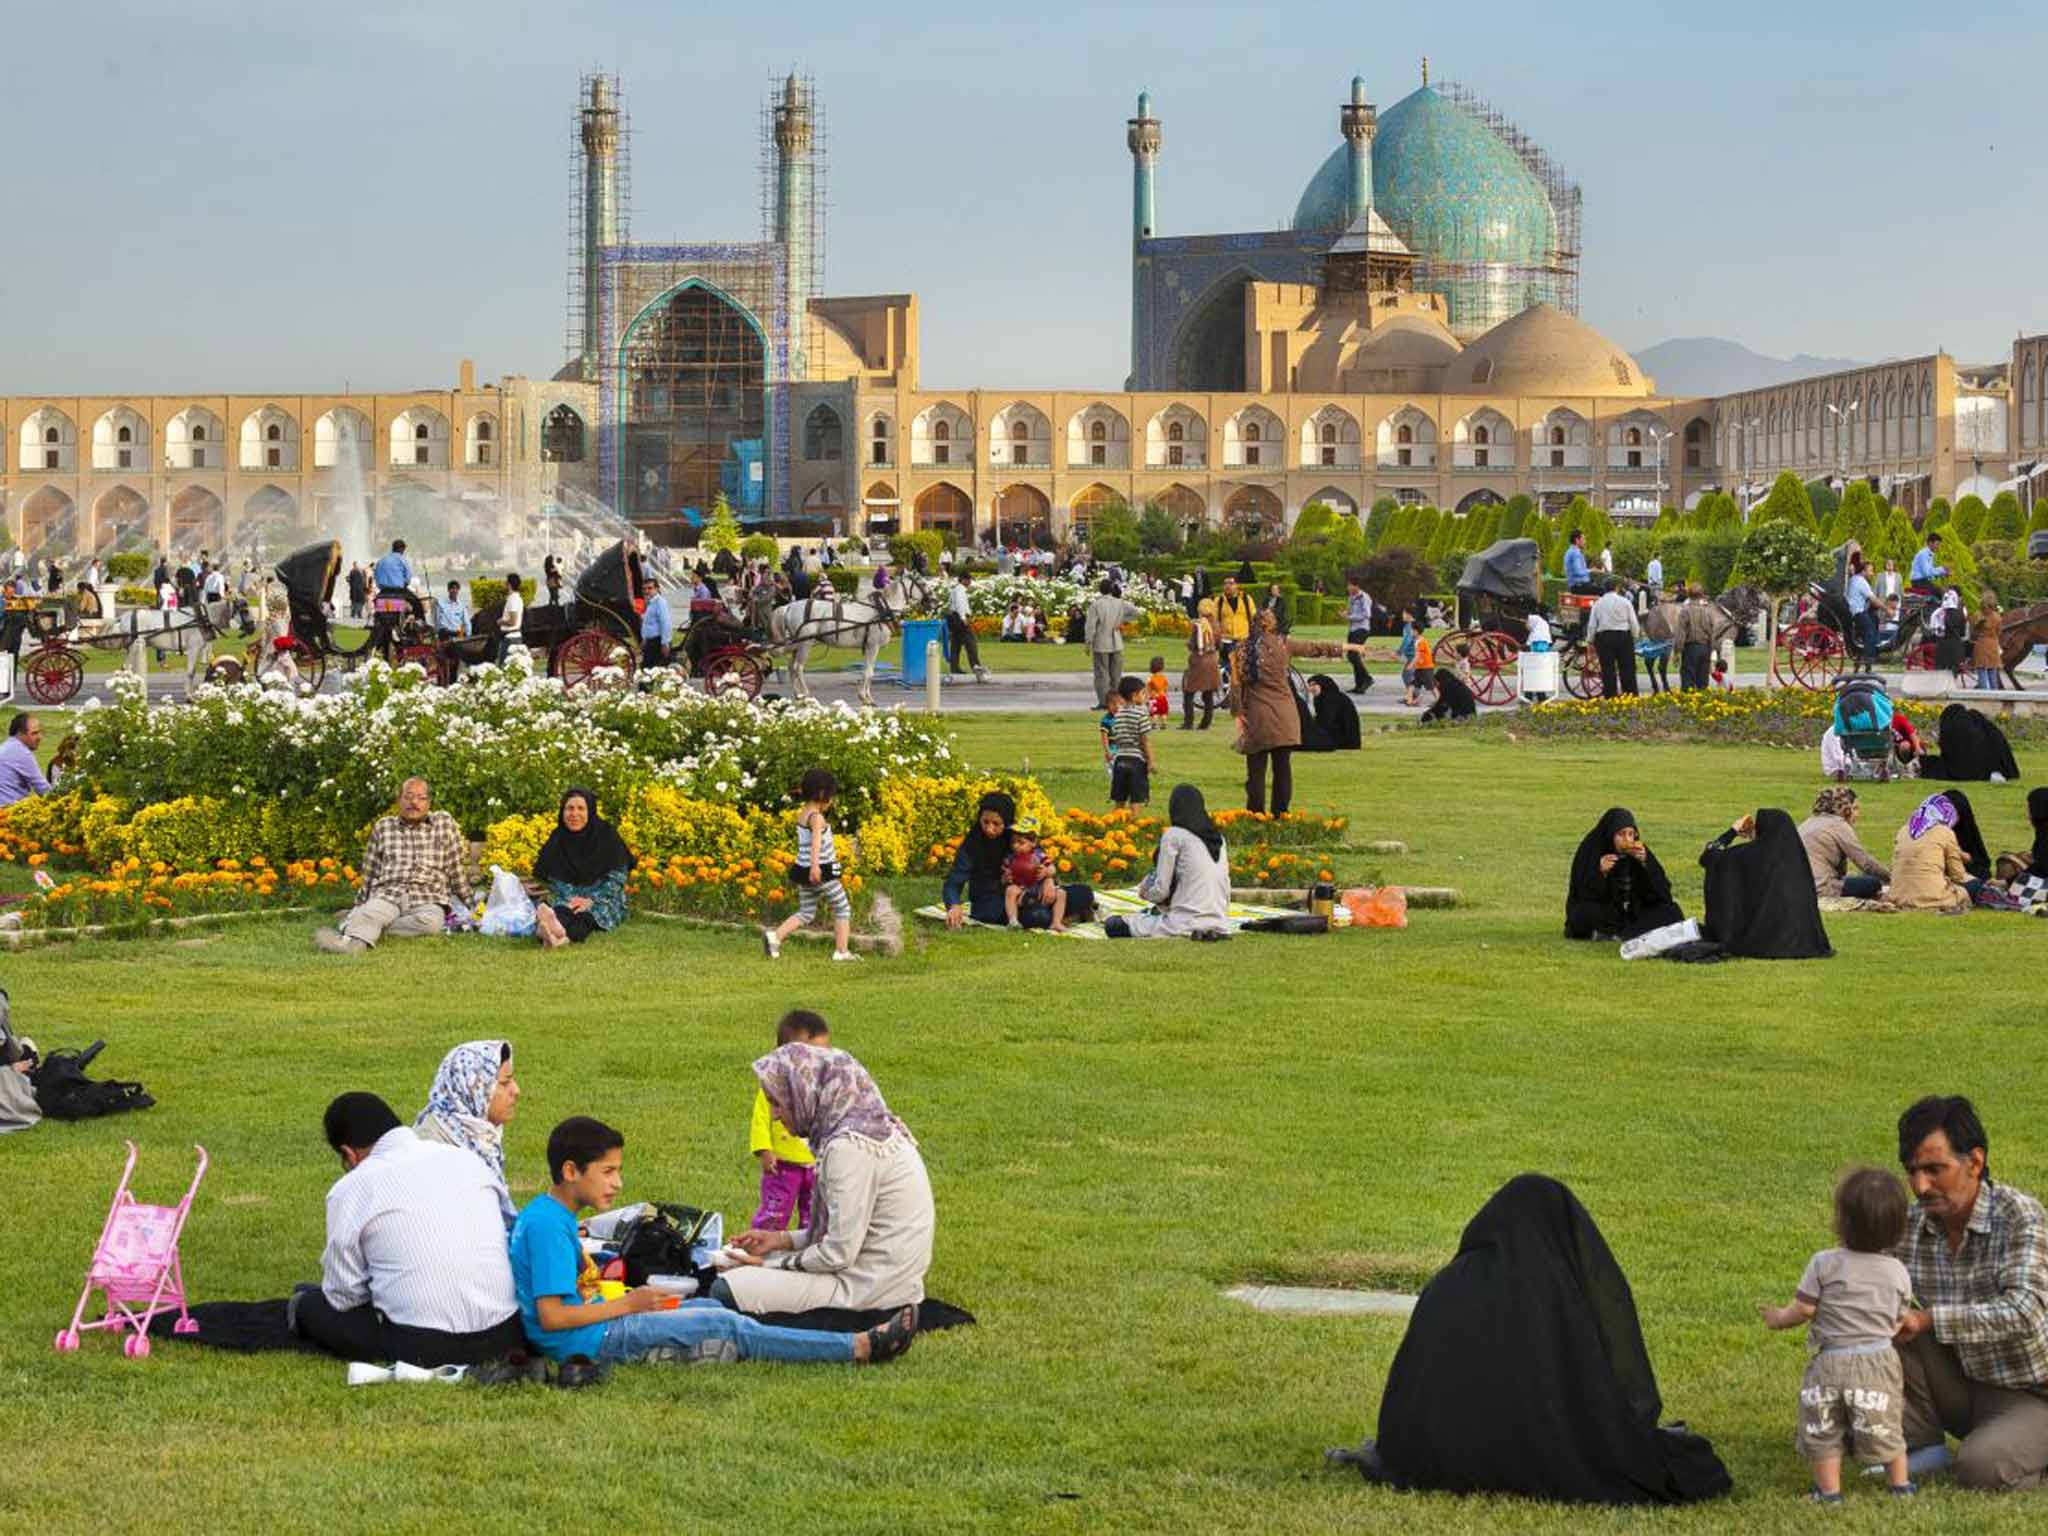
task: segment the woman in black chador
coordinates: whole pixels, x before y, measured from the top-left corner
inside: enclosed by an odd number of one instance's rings
[[[1662,1406],[1628,1283],[1589,1214],[1561,1182],[1526,1173],[1500,1189],[1466,1227],[1455,1258],[1424,1287],[1390,1372],[1380,1406],[1377,1441],[1330,1455],[1333,1461],[1357,1465],[1368,1479],[1406,1488],[1604,1504],[1679,1504],[1727,1494],[1732,1482],[1708,1441],[1678,1425],[1659,1427]]]
[[[1616,806],[1608,810],[1580,844],[1572,863],[1565,918],[1565,936],[1574,939],[1610,938],[1629,939],[1683,919],[1661,864],[1641,839],[1633,813]]]

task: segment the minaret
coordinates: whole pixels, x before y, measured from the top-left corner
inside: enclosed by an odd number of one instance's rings
[[[581,139],[584,157],[583,262],[584,301],[581,370],[584,381],[596,380],[602,346],[601,285],[601,250],[619,241],[618,155],[620,138],[619,115],[609,79],[601,74],[591,77],[588,99],[581,112]]]
[[[1162,143],[1161,123],[1152,114],[1150,92],[1141,90],[1137,99],[1137,114],[1127,123],[1127,144],[1134,162],[1131,369],[1131,387],[1143,387],[1142,347],[1146,329],[1147,301],[1144,274],[1149,262],[1143,251],[1144,244],[1154,237],[1156,226],[1155,174]]]
[[[785,79],[781,101],[774,107],[773,130],[776,159],[774,241],[783,247],[787,276],[789,334],[791,338],[789,377],[798,381],[807,378],[809,279],[812,269],[810,200],[813,123],[812,106],[805,83],[793,72]]]
[[[1340,127],[1348,149],[1344,226],[1348,229],[1372,205],[1372,142],[1376,132],[1376,110],[1367,100],[1363,77],[1353,76],[1349,101],[1340,108]]]

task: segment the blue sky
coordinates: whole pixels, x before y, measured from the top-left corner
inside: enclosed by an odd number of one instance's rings
[[[794,65],[815,75],[831,126],[828,292],[920,295],[927,385],[1115,387],[1126,372],[1130,169],[1123,126],[1143,85],[1164,123],[1160,233],[1274,228],[1336,137],[1337,105],[1358,71],[1383,109],[1416,86],[1419,58],[1488,95],[1565,164],[1586,190],[1583,315],[1629,348],[1686,335],[1725,335],[1767,353],[1874,357],[1944,347],[1969,361],[2005,356],[2014,333],[2048,328],[2039,275],[2048,240],[2048,143],[2033,66],[2048,53],[2048,8],[2002,0],[1930,10],[1888,3],[1697,7],[1468,5],[1449,11],[1331,3],[970,6],[657,4],[649,0],[319,5],[100,0],[14,9],[5,26],[11,85],[0,97],[7,248],[0,274],[0,394],[445,387],[463,355],[485,375],[550,372],[561,362],[568,154],[577,73],[587,66],[622,70],[633,115],[636,239],[753,238],[758,228],[755,123],[772,72]]]

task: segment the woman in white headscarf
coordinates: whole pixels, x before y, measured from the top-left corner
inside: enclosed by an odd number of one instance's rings
[[[824,1308],[863,1312],[895,1310],[922,1302],[936,1225],[931,1187],[915,1138],[887,1106],[867,1070],[847,1052],[793,1042],[754,1062],[755,1074],[776,1118],[808,1142],[816,1159],[818,1181],[809,1228],[794,1232],[754,1229],[739,1235],[734,1244],[750,1261],[727,1271],[722,1280],[737,1310],[757,1314],[799,1313]]]
[[[514,1115],[520,1091],[513,1072],[512,1048],[508,1040],[479,1040],[465,1043],[450,1050],[439,1065],[427,1104],[415,1121],[415,1132],[421,1137],[474,1152],[491,1170],[504,1221],[509,1230],[518,1215],[506,1184],[503,1128]]]

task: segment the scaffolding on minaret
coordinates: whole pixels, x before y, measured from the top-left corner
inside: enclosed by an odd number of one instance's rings
[[[773,75],[759,114],[760,193],[759,198],[761,241],[784,246],[787,284],[788,378],[796,383],[806,379],[819,342],[818,326],[810,304],[824,293],[828,168],[826,118],[811,76],[793,70]]]
[[[618,73],[592,70],[581,75],[569,143],[571,165],[565,297],[565,372],[591,383],[605,344],[598,332],[602,249],[625,244],[630,239],[631,191],[630,118]]]

